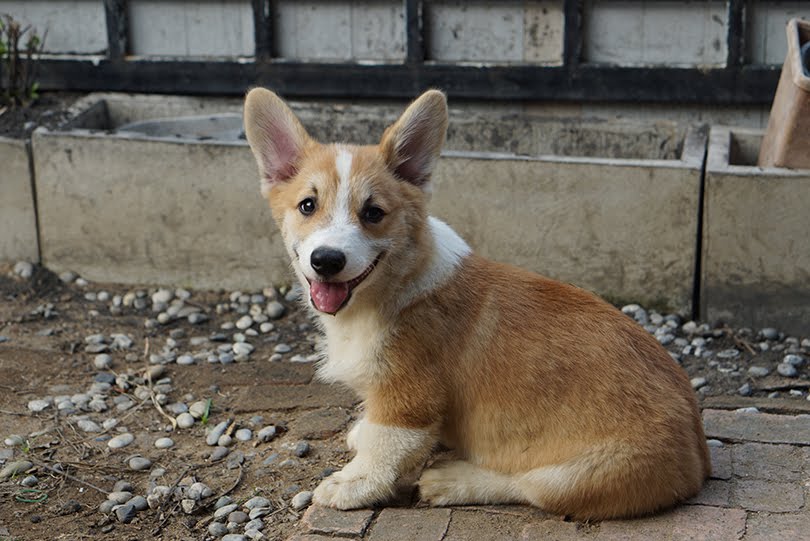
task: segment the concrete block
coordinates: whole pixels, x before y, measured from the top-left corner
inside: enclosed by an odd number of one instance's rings
[[[209,0],[202,2],[186,0],[133,0],[128,3],[132,54],[150,56],[253,56],[255,49],[254,24],[252,6],[250,0]]]
[[[479,253],[591,289],[615,302],[635,301],[665,309],[687,311],[691,307],[699,190],[706,136],[671,123],[638,124],[541,119],[452,109],[448,151],[437,168],[431,212],[450,223]],[[151,282],[221,288],[254,287],[262,283],[290,281],[291,276],[281,238],[257,189],[257,171],[246,143],[238,137],[242,125],[238,112],[209,115],[216,108],[203,99],[103,94],[89,97],[81,103],[84,108],[63,131],[38,130],[34,137],[40,204],[43,260],[56,270],[70,269],[96,281]],[[400,109],[392,106],[359,106],[292,103],[309,132],[321,141],[376,142]],[[191,114],[207,112],[182,121],[154,119],[157,114]],[[221,111],[239,111],[234,101],[216,101]],[[140,121],[122,128],[119,121]]]
[[[0,14],[9,14],[26,25],[32,25],[41,36],[48,30],[43,50],[47,53],[75,53],[82,54],[103,53],[107,48],[106,18],[102,0],[0,0]]]
[[[510,1],[494,3],[444,0],[436,2],[425,3],[427,57],[431,60],[454,62],[507,62],[558,65],[562,63],[563,29],[563,10],[561,1]]]
[[[9,262],[21,260],[35,262],[39,261],[35,204],[29,167],[29,156],[25,141],[0,137],[0,199],[0,260]]]
[[[304,60],[402,60],[405,56],[405,28],[403,4],[377,0],[357,0],[340,2],[306,1],[285,0],[277,3],[277,20],[274,26],[277,36],[278,53],[282,58]]]
[[[788,21],[793,18],[810,19],[810,4],[805,1],[795,1],[791,2],[749,2],[746,9],[750,10],[747,17],[746,56],[747,62],[754,64],[765,64],[780,65],[784,62],[787,51],[787,45],[785,37],[785,27]]]
[[[755,328],[774,326],[786,332],[805,336],[810,318],[810,217],[806,203],[810,197],[810,170],[793,170],[777,168],[760,168],[755,166],[763,132],[759,130],[713,127],[710,135],[704,202],[701,291],[701,315],[711,321],[721,319],[731,324]]]
[[[672,310],[688,311],[691,303],[702,156],[702,136],[692,133],[679,158],[670,160],[616,159],[602,157],[550,156],[529,158],[449,152],[439,163],[434,176],[436,183],[431,210],[457,230],[478,253],[496,260],[512,263],[593,291],[617,303],[635,299],[639,302]]]
[[[662,2],[641,0],[601,2],[590,0],[585,5],[583,56],[586,61],[627,66],[659,65],[682,66],[724,66],[727,54],[727,9],[724,2]]]

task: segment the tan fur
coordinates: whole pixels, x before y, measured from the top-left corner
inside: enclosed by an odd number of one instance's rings
[[[358,450],[354,461],[315,491],[315,502],[342,508],[368,506],[390,495],[394,480],[425,459],[431,443],[440,441],[454,450],[457,460],[427,468],[419,482],[422,499],[434,505],[525,502],[582,520],[643,515],[668,507],[698,493],[711,467],[696,401],[687,377],[658,342],[625,315],[587,291],[472,255],[463,258],[446,281],[424,290],[403,306],[398,300],[436,258],[435,240],[428,226],[426,182],[443,140],[447,117],[443,96],[434,91],[417,100],[385,135],[379,147],[351,147],[351,205],[358,213],[369,196],[387,212],[382,223],[363,225],[367,237],[392,241],[385,257],[336,316],[322,316],[329,357],[320,371],[326,378],[351,385],[364,400],[365,416],[350,434],[350,445]],[[335,165],[336,146],[321,145],[302,135],[292,177],[269,185],[270,206],[294,258],[293,246],[328,219],[339,181]],[[262,149],[269,141],[251,115],[289,118],[268,91],[256,89],[247,96],[246,125],[249,140],[262,170]],[[320,208],[314,216],[302,217],[295,207],[316,189]]]

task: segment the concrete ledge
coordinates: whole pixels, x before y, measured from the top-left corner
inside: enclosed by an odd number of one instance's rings
[[[710,320],[722,319],[732,324],[751,327],[775,326],[789,333],[804,334],[810,319],[810,214],[807,203],[810,199],[810,170],[793,170],[777,168],[760,168],[755,165],[763,131],[759,130],[713,127],[710,136],[704,200],[704,223],[703,228],[701,314]]]
[[[432,213],[453,225],[480,253],[589,288],[617,302],[630,299],[672,310],[691,310],[701,172],[706,142],[705,133],[668,122],[645,125],[475,113],[453,110],[447,151],[436,172]],[[241,129],[238,101],[189,98],[106,94],[84,99],[74,119],[60,131],[36,130],[33,141],[38,187],[43,261],[56,270],[73,270],[95,281],[149,282],[225,288],[248,287],[290,279],[286,254],[270,214],[258,193],[256,167],[246,143],[237,137]],[[327,141],[375,142],[400,107],[300,104],[293,104],[312,136]],[[188,121],[155,120],[169,115],[197,115]],[[202,117],[216,110],[225,113],[207,121]]]
[[[0,137],[0,162],[2,170],[2,178],[0,182],[0,261],[13,261],[22,260],[37,262],[39,258],[35,205],[29,166],[29,154],[25,141]]]

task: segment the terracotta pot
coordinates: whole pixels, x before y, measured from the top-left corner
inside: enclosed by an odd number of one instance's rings
[[[802,65],[802,47],[810,42],[810,21],[792,19],[787,26],[788,52],[783,67],[771,111],[768,126],[760,150],[758,165],[764,167],[810,168],[810,77]]]

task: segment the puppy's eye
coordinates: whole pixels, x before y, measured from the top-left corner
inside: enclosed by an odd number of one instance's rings
[[[366,207],[365,207],[361,213],[361,218],[364,222],[375,224],[380,222],[385,216],[385,212],[380,208],[376,206],[371,205]]]
[[[299,203],[298,208],[302,215],[308,216],[314,213],[316,208],[315,204],[315,200],[310,197],[306,198]]]

